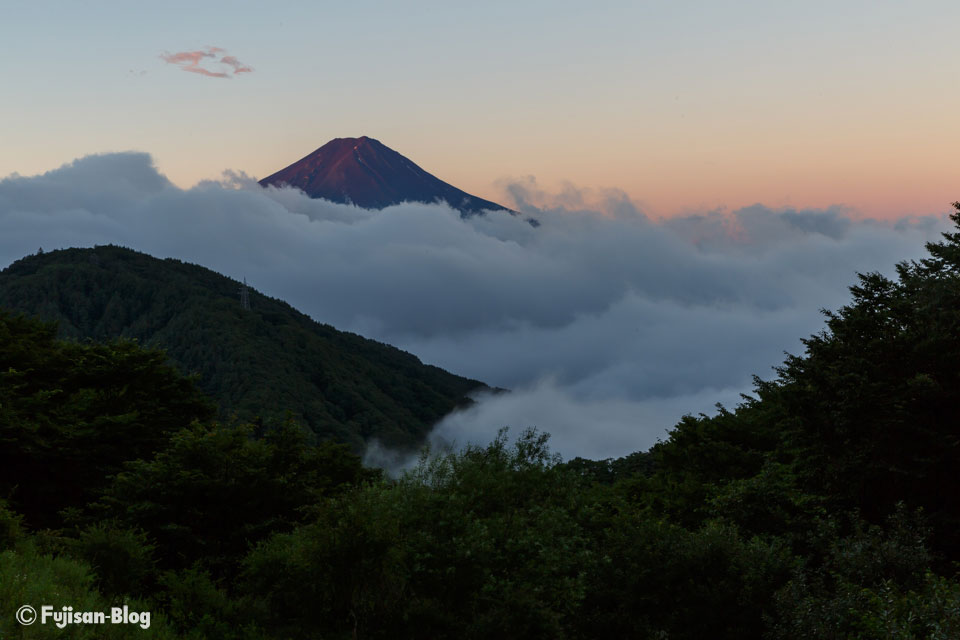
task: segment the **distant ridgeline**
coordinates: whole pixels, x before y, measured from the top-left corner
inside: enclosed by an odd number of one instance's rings
[[[58,322],[60,337],[104,341],[119,337],[136,338],[142,345],[165,348],[171,361],[185,373],[199,375],[199,386],[213,397],[224,415],[275,422],[291,412],[322,438],[332,438],[358,448],[373,437],[394,448],[419,446],[433,424],[453,409],[470,403],[466,394],[485,385],[421,363],[415,356],[390,346],[317,323],[285,303],[249,290],[250,310],[241,308],[240,283],[205,268],[172,259],[163,260],[113,245],[91,249],[69,249],[28,256],[0,271],[0,307]]]

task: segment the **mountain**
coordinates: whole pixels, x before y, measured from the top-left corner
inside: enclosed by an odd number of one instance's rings
[[[340,203],[351,203],[367,209],[380,209],[406,201],[431,203],[441,201],[460,211],[463,216],[475,215],[485,210],[514,212],[504,206],[471,195],[433,176],[402,155],[372,138],[364,136],[357,138],[339,138],[332,140],[295,163],[259,181],[262,186],[277,186],[288,185],[299,188],[312,198],[321,198]]]
[[[287,304],[248,289],[248,305],[241,304],[241,283],[202,267],[172,259],[163,260],[117,246],[102,246],[91,249],[70,249],[29,256],[0,271],[0,307],[58,322],[61,337],[102,341],[121,336],[137,339],[143,345],[164,348],[170,359],[182,372],[199,375],[198,385],[217,402],[223,415],[277,422],[290,412],[322,437],[345,442],[359,450],[373,437],[392,447],[410,448],[420,445],[434,423],[455,408],[471,403],[466,394],[485,385],[421,363],[416,357],[396,348],[316,322]]]

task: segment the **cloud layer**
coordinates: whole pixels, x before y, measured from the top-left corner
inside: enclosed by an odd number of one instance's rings
[[[892,223],[854,220],[844,209],[774,210],[758,205],[731,212],[705,212],[655,223],[617,191],[586,195],[571,187],[551,199],[532,193],[530,181],[510,185],[516,207],[535,214],[542,224],[536,230],[517,217],[495,212],[465,220],[443,205],[402,204],[377,212],[308,198],[294,189],[263,189],[241,173],[183,191],[157,172],[146,153],[89,156],[37,177],[10,177],[0,181],[0,265],[37,250],[116,243],[159,256],[187,260],[248,281],[262,293],[284,299],[316,319],[407,349],[428,362],[514,392],[481,398],[475,407],[448,417],[435,429],[435,442],[489,441],[500,426],[537,427],[553,434],[553,447],[565,456],[608,457],[650,447],[684,413],[710,412],[717,401],[731,406],[750,386],[753,373],[768,377],[787,351],[801,351],[800,339],[823,328],[820,309],[844,305],[857,271],[892,271],[896,261],[922,256],[925,243],[947,227],[945,216],[905,219]]]
[[[180,67],[184,71],[217,78],[230,78],[236,74],[253,72],[252,68],[240,62],[236,57],[227,55],[224,49],[217,47],[206,47],[205,49],[161,54],[160,58],[166,62]]]

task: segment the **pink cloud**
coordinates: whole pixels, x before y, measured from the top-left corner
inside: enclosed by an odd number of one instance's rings
[[[252,67],[247,66],[242,63],[234,56],[225,56],[221,58],[220,62],[232,66],[234,74],[241,73],[248,73],[253,71]]]
[[[227,53],[225,49],[208,46],[202,50],[188,51],[161,54],[160,58],[169,64],[179,66],[181,70],[210,77],[223,78],[229,79],[234,75],[241,73],[250,73],[254,69],[243,64],[234,56],[224,55],[217,61],[218,55]],[[205,60],[209,58],[214,61]]]
[[[172,54],[162,54],[161,58],[167,62],[173,64],[195,66],[199,64],[203,57],[215,57],[214,53],[207,51],[191,51],[189,52],[180,52]]]
[[[183,70],[189,72],[204,75],[209,77],[228,78],[230,77],[228,73],[222,72],[214,72],[199,66],[190,66],[186,67],[183,67]]]

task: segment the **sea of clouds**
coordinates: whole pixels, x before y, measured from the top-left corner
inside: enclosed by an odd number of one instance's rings
[[[155,169],[149,154],[129,152],[87,156],[42,175],[0,179],[0,268],[35,251],[113,243],[155,255],[197,263],[249,283],[263,294],[284,299],[313,318],[409,350],[424,361],[513,392],[478,396],[475,406],[447,417],[434,429],[434,443],[487,443],[501,426],[536,427],[552,434],[552,448],[564,456],[611,457],[650,447],[685,413],[711,412],[718,401],[732,408],[751,387],[753,374],[769,379],[786,352],[802,353],[801,339],[824,328],[821,310],[842,307],[858,272],[876,271],[891,274],[897,261],[922,257],[924,245],[949,227],[946,213],[890,221],[860,220],[841,207],[813,210],[773,209],[758,205],[732,211],[706,211],[652,221],[619,191],[583,192],[569,186],[556,195],[542,192],[530,178],[505,184],[509,202],[524,215],[493,212],[465,220],[445,205],[403,204],[377,212],[308,198],[296,189],[263,189],[243,174],[226,173],[223,180],[179,189]],[[374,448],[368,459],[388,461],[391,453]],[[532,215],[541,223],[536,229],[525,220]]]

